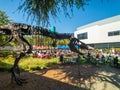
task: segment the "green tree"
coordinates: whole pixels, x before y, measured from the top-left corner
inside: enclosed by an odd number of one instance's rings
[[[69,41],[68,39],[65,39],[61,40],[57,40],[57,45],[68,45]]]
[[[5,12],[0,10],[0,26],[3,25],[7,24],[12,22],[12,20],[9,20],[9,18]]]
[[[10,20],[5,11],[1,11],[0,9],[0,26],[10,23],[12,23],[12,20]],[[0,44],[1,44],[8,40],[9,39],[9,35],[0,35]]]
[[[83,8],[83,6],[87,4],[90,0],[22,0],[22,1],[19,7],[18,8],[19,10],[24,12],[25,15],[27,12],[28,16],[28,20],[31,19],[31,21],[35,21],[38,25],[45,25],[45,26],[50,24],[50,17],[53,16],[53,18],[59,17],[57,16],[62,12],[64,13],[65,17],[68,17],[72,15],[73,14],[73,10],[76,6],[77,9]]]

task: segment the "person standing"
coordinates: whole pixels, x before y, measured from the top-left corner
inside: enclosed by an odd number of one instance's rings
[[[114,59],[114,66],[117,67],[118,67],[118,59],[117,55]]]
[[[64,61],[64,57],[62,53],[59,58],[60,61],[63,65]]]
[[[90,63],[91,56],[89,52],[88,51],[87,58],[87,63]]]

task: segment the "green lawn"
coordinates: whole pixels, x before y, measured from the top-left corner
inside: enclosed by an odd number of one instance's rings
[[[59,63],[59,59],[57,58],[46,59],[34,58],[31,56],[27,56],[23,58],[22,58],[19,63],[19,66],[21,70],[29,70],[27,71],[34,70],[39,70],[50,67],[51,66]],[[0,71],[10,71],[14,63],[14,59],[16,58],[13,58],[13,55],[10,55],[4,58],[0,58]],[[76,63],[79,64],[89,64],[87,63],[86,63],[86,59],[81,57],[81,59]],[[110,63],[106,63],[103,65],[111,66]],[[91,64],[98,65],[98,63],[94,62],[96,63],[88,63]],[[119,63],[120,65],[120,61],[119,59]],[[67,62],[68,64],[70,63],[68,62]]]

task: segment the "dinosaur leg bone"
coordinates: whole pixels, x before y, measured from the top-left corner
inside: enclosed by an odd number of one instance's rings
[[[11,78],[13,82],[13,78],[15,80],[18,85],[22,85],[22,84],[24,81],[24,79],[21,79],[20,76],[20,72],[19,68],[18,63],[21,58],[25,56],[25,55],[26,54],[21,52],[19,56],[15,59],[13,67],[11,70],[12,70],[12,77]]]
[[[21,58],[25,56],[26,54],[25,50],[27,49],[23,49],[22,49],[19,56],[15,59],[13,67],[11,70],[12,70],[12,77],[11,78],[13,82],[13,78],[15,80],[18,85],[22,85],[22,83],[26,82],[25,79],[20,78],[20,72],[18,64]],[[25,48],[25,46],[23,42],[25,42],[28,44],[27,40],[26,42],[25,40],[23,37],[20,36],[16,38],[18,42],[19,41],[23,47],[24,48]],[[29,53],[29,48],[28,51]]]

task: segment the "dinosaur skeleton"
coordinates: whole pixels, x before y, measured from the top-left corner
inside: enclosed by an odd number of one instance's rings
[[[13,23],[15,24],[10,24],[2,26],[0,26],[0,34],[9,35],[10,35],[10,39],[4,43],[0,45],[0,46],[4,46],[6,44],[10,42],[14,39],[16,39],[20,44],[23,48],[20,52],[19,56],[17,57],[16,58],[14,62],[14,64],[11,70],[12,80],[12,81],[15,80],[18,85],[22,85],[23,82],[25,82],[25,80],[21,78],[20,77],[20,72],[19,68],[18,63],[22,57],[23,57],[27,54],[33,53],[32,52],[32,45],[22,36],[27,35],[41,35],[49,37],[55,40],[53,44],[54,47],[56,44],[56,39],[69,39],[70,41],[70,43],[68,44],[70,48],[70,50],[77,53],[81,55],[82,55],[84,54],[80,52],[79,49],[76,49],[75,45],[78,45],[80,48],[85,49],[89,49],[88,46],[89,45],[87,45],[76,38],[73,37],[72,34],[68,33],[64,33],[50,32],[48,29],[37,26],[33,26],[25,24],[17,23]],[[30,47],[27,49],[25,48],[25,44],[23,43],[25,43]]]

